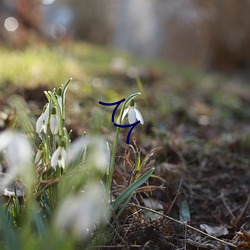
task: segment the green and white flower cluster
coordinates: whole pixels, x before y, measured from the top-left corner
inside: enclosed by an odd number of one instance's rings
[[[0,191],[3,192],[9,184],[15,182],[13,204],[7,203],[4,214],[0,211],[0,228],[7,236],[8,246],[17,246],[9,249],[20,249],[21,239],[27,239],[34,228],[38,229],[32,237],[38,237],[46,243],[53,242],[53,249],[60,249],[65,241],[69,250],[75,249],[76,245],[81,243],[81,249],[86,249],[90,241],[102,226],[111,221],[111,214],[118,213],[113,219],[113,223],[117,220],[136,190],[150,177],[154,170],[153,168],[142,172],[142,167],[145,161],[136,160],[136,169],[133,183],[128,186],[117,197],[113,197],[112,192],[113,180],[120,127],[116,127],[116,134],[111,151],[109,147],[109,143],[100,136],[85,135],[71,142],[71,134],[65,127],[65,96],[70,80],[65,84],[52,91],[44,91],[47,101],[36,123],[35,130],[38,138],[29,137],[16,131],[7,130],[0,133],[0,170],[8,166],[8,171],[0,174],[5,177],[0,180]],[[145,121],[135,106],[133,99],[141,93],[136,93],[129,96],[125,101],[120,111],[119,124],[127,116],[130,124],[139,120],[142,125]],[[16,188],[19,184],[20,178],[22,182],[24,204],[19,203]],[[30,248],[29,243],[22,249],[44,249],[43,241],[33,240],[34,248]],[[34,156],[33,148],[34,144],[38,145]],[[22,209],[27,210],[22,215]],[[35,134],[33,129],[30,134]],[[12,205],[11,209],[6,208]],[[25,219],[25,223],[21,223]]]
[[[66,85],[53,90],[54,91],[46,91],[44,92],[48,100],[48,101],[44,107],[42,113],[38,119],[36,123],[36,131],[42,141],[38,148],[37,153],[35,158],[35,162],[39,168],[45,170],[49,165],[55,169],[59,168],[64,169],[66,165],[67,157],[67,151],[70,141],[69,135],[65,126],[65,95],[68,85],[70,81],[68,81]]]

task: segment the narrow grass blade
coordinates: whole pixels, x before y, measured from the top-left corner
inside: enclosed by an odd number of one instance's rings
[[[116,200],[112,203],[112,207],[114,211],[121,205],[123,201],[127,199],[132,193],[144,183],[146,182],[153,172],[154,170],[154,168],[152,168],[149,170],[143,175],[139,178],[132,184],[121,193]]]
[[[117,214],[112,222],[112,225],[114,225],[119,218],[122,213],[126,207],[133,195],[133,193],[131,193],[127,199],[123,204],[121,208],[119,210]]]
[[[0,231],[3,236],[5,240],[6,248],[8,250],[21,250],[20,242],[16,232],[8,220],[8,217],[6,213],[2,211],[1,207],[0,209]]]

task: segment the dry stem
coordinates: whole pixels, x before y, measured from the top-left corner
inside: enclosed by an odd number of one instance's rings
[[[152,209],[139,205],[132,203],[131,205],[131,203],[128,205],[133,206],[142,209],[144,209],[153,213],[163,216],[163,217],[175,222],[195,231],[208,237],[212,239],[220,242],[229,246],[233,248],[237,248],[237,246],[233,244],[220,239],[210,235],[202,231],[187,224],[187,222],[182,222],[172,218],[172,217],[165,215]]]

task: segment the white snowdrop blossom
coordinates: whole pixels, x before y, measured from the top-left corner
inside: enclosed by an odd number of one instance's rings
[[[134,100],[131,100],[129,107],[125,109],[123,113],[122,120],[124,119],[127,114],[128,118],[129,124],[132,124],[136,122],[137,120],[140,121],[141,124],[144,124],[144,120],[142,115],[141,113],[135,106]]]
[[[40,163],[42,156],[43,151],[39,149],[38,150],[35,157],[35,162],[36,164],[40,164]]]
[[[62,96],[61,95],[57,95],[57,100],[61,110],[62,112]]]
[[[49,117],[49,104],[48,103],[46,107],[45,108],[45,109],[38,119],[36,123],[36,131],[37,133],[41,133],[43,131],[45,133],[47,132],[47,128]]]
[[[101,137],[95,136],[97,137],[93,136],[86,135],[86,136],[77,139],[73,142],[69,148],[68,155],[68,161],[70,165],[75,159],[79,158],[79,155],[81,157],[83,161],[88,161],[86,165],[90,166],[94,166],[97,169],[103,173],[105,173],[109,167],[111,154],[110,151],[109,147],[107,146],[107,142]],[[86,154],[86,149],[88,152],[88,154]]]
[[[43,148],[42,144],[40,144],[36,154],[35,157],[35,164],[39,164],[38,165],[41,163],[43,152]]]
[[[71,195],[67,197],[59,208],[56,214],[55,220],[55,224],[56,229],[64,233],[69,233],[73,234],[76,238],[81,240],[85,240],[90,237],[95,227],[101,223],[105,223],[108,218],[109,210],[107,201],[104,200],[105,194],[103,188],[99,182],[93,182],[88,185],[80,194],[76,195]]]
[[[98,170],[104,173],[108,170],[110,162],[110,151],[105,140],[99,137],[95,137],[92,142],[93,146],[93,149],[91,153],[90,151],[90,156],[88,160],[93,163]]]
[[[76,140],[72,142],[68,150],[68,160],[69,164],[72,164],[75,160],[79,158],[79,157],[82,158],[82,157],[86,151],[87,146],[89,142],[88,141],[88,140],[85,135],[84,137],[77,138]]]
[[[60,123],[59,116],[57,111],[55,107],[53,107],[52,110],[50,118],[50,129],[52,134],[54,135],[58,134]]]
[[[27,137],[23,134],[15,132],[8,130],[0,133],[0,152],[5,160],[7,164],[7,174],[5,175],[5,179],[1,180],[1,188],[5,186],[14,179],[18,177],[21,177],[27,186],[31,185],[33,172],[32,171],[32,160],[33,154],[31,144]]]
[[[52,155],[51,160],[51,165],[54,169],[55,168],[58,166],[63,169],[64,169],[66,164],[67,158],[67,153],[63,145],[59,145],[57,149],[56,149]]]
[[[61,110],[62,110],[62,102],[63,104],[62,96],[63,92],[62,94],[62,87],[59,87],[57,90],[57,92],[56,97]]]

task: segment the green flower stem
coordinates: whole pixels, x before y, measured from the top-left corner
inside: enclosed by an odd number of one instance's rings
[[[70,78],[67,83],[63,86],[62,93],[62,127],[66,126],[65,125],[65,103],[66,99],[65,101],[66,97],[65,99],[67,89],[70,82],[71,82],[72,78]]]
[[[58,123],[60,123],[59,130],[59,135],[62,136],[63,134],[63,125],[64,121],[62,120],[64,120],[62,116],[62,112],[60,106],[54,93],[50,91],[48,92],[56,107],[58,112],[59,112],[59,118],[60,122]]]
[[[117,127],[116,130],[116,134],[114,142],[114,146],[113,148],[111,161],[109,170],[107,178],[107,193],[111,195],[111,191],[113,180],[113,176],[115,165],[115,160],[117,149],[119,135],[120,131],[120,127]],[[136,92],[138,93],[131,94],[125,101],[120,112],[120,114],[118,118],[118,124],[121,124],[122,116],[125,109],[125,107],[127,104],[128,103],[137,96],[141,94],[140,92]]]
[[[47,165],[50,161],[49,154],[50,149],[49,151],[49,137],[46,132],[46,138],[44,146],[45,150],[46,163]]]
[[[114,147],[112,152],[112,156],[109,170],[107,178],[107,191],[109,194],[109,190],[110,192],[112,186],[113,178],[112,179],[113,175],[115,162],[115,160],[117,149],[118,140],[120,129],[120,127],[117,127],[116,130],[116,134],[114,142]]]
[[[53,153],[56,149],[56,135],[52,135],[52,141],[53,145],[52,143],[53,151]]]
[[[50,161],[50,149],[51,151],[50,143],[50,139],[49,132],[48,132],[50,129],[50,117],[52,109],[52,101],[50,97],[49,99],[49,94],[47,97],[47,92],[45,92],[46,97],[48,98],[49,104],[48,103],[49,107],[49,114],[46,132],[45,137],[46,137],[45,140],[45,149],[46,159],[46,163],[47,165]]]
[[[64,147],[65,147],[66,150],[69,148],[71,140],[70,139],[70,134],[72,131],[69,132],[69,134],[66,128],[67,127],[63,127],[63,136],[65,143]]]

